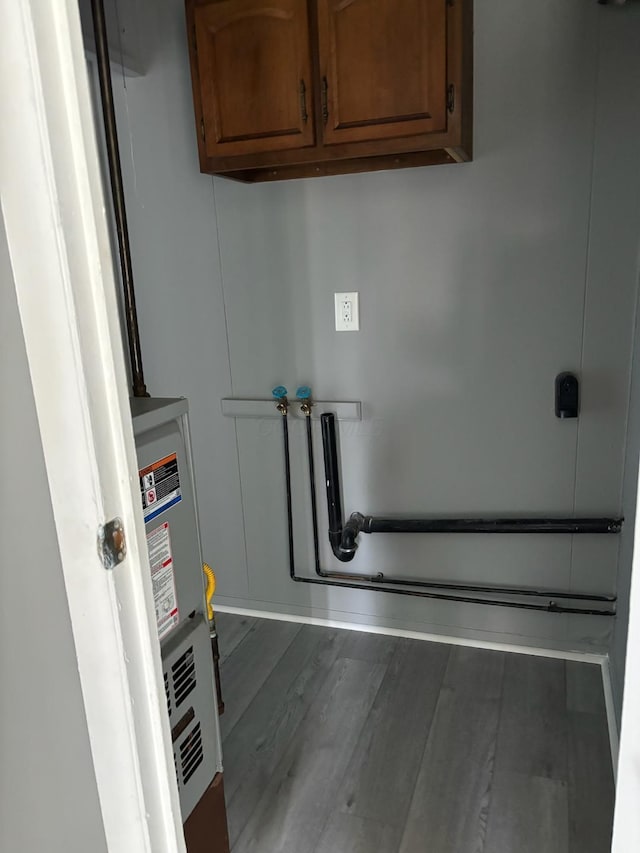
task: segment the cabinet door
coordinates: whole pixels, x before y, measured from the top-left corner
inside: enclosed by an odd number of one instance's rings
[[[194,10],[195,38],[202,110],[204,145],[208,158],[303,147],[314,143],[312,78],[307,0],[212,0],[207,3],[196,3]]]
[[[446,0],[318,0],[319,51],[321,68],[323,139],[327,144],[394,138],[446,130],[447,79],[446,74]]]

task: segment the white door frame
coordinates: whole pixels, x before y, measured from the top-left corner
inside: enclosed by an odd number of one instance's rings
[[[631,853],[640,850],[640,511],[637,511],[635,520],[634,545],[629,611],[629,619],[624,683],[624,693],[617,774],[616,798],[612,852],[617,853]],[[637,506],[640,510],[640,481],[639,477]]]
[[[138,489],[136,460],[116,303],[115,288],[78,11],[77,0],[9,0],[0,6],[0,98],[3,118],[0,133],[0,181],[3,214],[36,405],[65,582],[105,836],[109,853],[182,853],[185,849],[162,675],[144,527]],[[128,555],[116,569],[104,569],[97,552],[98,526],[118,515],[124,522]]]

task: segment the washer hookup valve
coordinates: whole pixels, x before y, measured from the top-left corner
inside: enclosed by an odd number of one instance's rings
[[[272,390],[272,395],[276,402],[276,407],[282,415],[286,415],[288,412],[288,407],[289,405],[287,397],[288,392],[285,386],[279,385]]]
[[[300,386],[296,392],[296,396],[300,404],[301,411],[305,416],[310,416],[313,405],[311,388],[308,386]]]

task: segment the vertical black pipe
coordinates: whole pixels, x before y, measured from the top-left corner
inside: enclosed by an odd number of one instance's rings
[[[320,561],[318,524],[315,467],[313,436],[313,427],[310,413],[306,418],[307,442],[308,460],[311,503],[313,534],[315,571],[318,576],[323,576]]]
[[[287,508],[288,536],[289,568],[291,578],[295,580],[295,560],[294,549],[293,526],[292,501],[291,480],[291,469],[289,443],[288,416],[286,410],[282,413],[283,433],[283,442],[285,469],[286,503]]]
[[[325,472],[329,526],[329,539],[334,553],[338,555],[340,548],[343,516],[341,503],[339,465],[336,440],[335,417],[334,413],[322,413],[321,418],[321,423]]]
[[[92,7],[95,43],[105,136],[114,213],[118,241],[124,298],[125,316],[132,379],[133,393],[135,397],[149,397],[145,384],[138,324],[131,256],[117,132],[112,87],[107,34],[103,0],[92,0]]]
[[[214,626],[213,628],[210,637],[214,668],[214,677],[218,710],[219,715],[224,714],[225,706],[222,695],[222,690],[220,674],[220,668],[219,664],[220,658],[218,637]]]

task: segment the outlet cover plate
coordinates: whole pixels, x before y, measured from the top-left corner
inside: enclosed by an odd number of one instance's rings
[[[335,316],[335,325],[336,331],[359,331],[359,296],[358,292],[341,292],[334,294]]]

